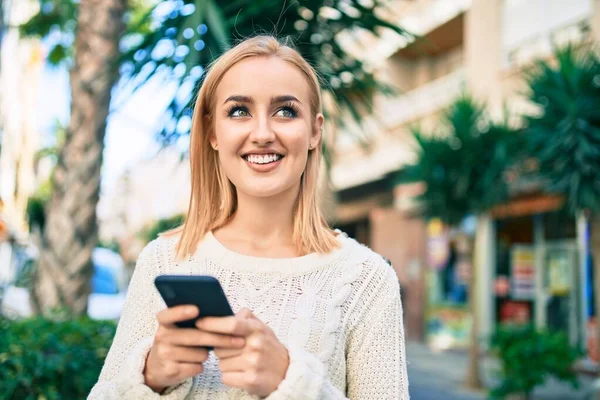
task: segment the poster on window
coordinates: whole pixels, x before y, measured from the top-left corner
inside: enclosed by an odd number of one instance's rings
[[[435,270],[440,270],[444,268],[448,262],[450,254],[448,230],[439,219],[433,219],[428,224],[427,229],[428,233],[427,248],[427,259],[430,267]]]
[[[504,324],[519,324],[517,325],[527,324],[531,323],[531,303],[520,301],[506,301],[501,304],[500,310],[500,322]]]
[[[574,267],[571,264],[571,259],[567,251],[558,249],[554,249],[548,252],[547,260],[548,274],[548,288],[551,295],[556,296],[563,296],[568,295],[571,289],[571,284],[570,273]]]
[[[517,300],[533,300],[535,297],[535,253],[532,246],[516,245],[511,250],[511,298]]]

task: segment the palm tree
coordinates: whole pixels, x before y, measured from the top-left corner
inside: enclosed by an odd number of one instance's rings
[[[442,119],[442,127],[436,135],[426,135],[418,129],[413,132],[417,143],[417,162],[401,171],[398,178],[400,182],[423,182],[426,189],[417,199],[420,214],[426,218],[438,218],[451,227],[458,227],[467,217],[481,214],[508,198],[508,185],[505,179],[505,172],[518,158],[518,144],[519,136],[505,124],[492,124],[487,117],[483,106],[478,104],[468,96],[462,96],[450,107]],[[482,388],[478,360],[479,346],[475,290],[477,283],[477,269],[473,253],[474,238],[459,232],[456,237],[458,257],[471,262],[472,268],[469,284],[469,307],[473,319],[470,342],[469,365],[466,385],[472,388]]]
[[[189,133],[184,122],[189,121],[192,100],[202,77],[203,68],[238,39],[262,32],[292,37],[298,49],[318,70],[329,93],[358,120],[371,110],[371,98],[375,90],[392,91],[389,87],[380,84],[354,53],[347,52],[337,41],[340,34],[356,35],[360,30],[376,34],[384,27],[408,36],[406,32],[378,16],[385,7],[384,1],[369,2],[350,0],[340,3],[340,10],[332,8],[329,0],[318,0],[273,2],[269,0],[237,0],[226,2],[211,0],[129,0],[127,9],[125,0],[96,1],[72,0],[41,0],[40,12],[20,28],[27,35],[47,36],[52,32],[63,32],[47,56],[52,63],[74,63],[71,78],[73,104],[69,129],[54,177],[54,194],[47,210],[48,214],[42,244],[41,266],[34,295],[43,311],[62,304],[77,313],[84,313],[88,290],[85,282],[90,273],[90,253],[97,236],[95,209],[98,199],[97,186],[102,156],[104,130],[111,90],[117,81],[119,69],[128,83],[124,89],[134,91],[152,78],[176,81],[180,87],[165,112],[165,122],[159,134],[166,145]],[[74,26],[78,26],[74,49],[69,45]],[[99,40],[89,40],[95,31]],[[95,55],[103,55],[103,65]],[[110,20],[106,19],[107,12],[114,17]],[[122,24],[122,17],[126,17],[127,25]],[[96,16],[90,20],[90,12]]]
[[[112,61],[119,56],[119,41],[125,29],[124,16],[126,9],[126,0],[81,0],[77,20],[77,28],[74,47],[74,64],[70,71],[71,93],[71,115],[65,138],[53,176],[53,190],[46,214],[47,219],[40,245],[40,255],[33,292],[34,304],[41,313],[49,314],[58,308],[66,307],[76,315],[85,314],[87,307],[87,296],[90,290],[89,283],[92,272],[91,253],[97,242],[96,204],[98,203],[104,136],[112,89],[119,77],[118,65]]]
[[[392,93],[394,89],[377,81],[355,51],[349,53],[339,42],[340,35],[352,36],[355,47],[361,47],[360,33],[378,35],[384,27],[408,38],[414,38],[407,31],[379,16],[383,14],[393,15],[386,2],[379,0],[370,2],[351,0],[339,3],[336,10],[330,0],[313,0],[303,1],[239,0],[228,2],[213,0],[131,0],[126,39],[122,44],[123,53],[120,58],[123,76],[130,82],[129,90],[134,91],[153,77],[177,82],[179,89],[165,111],[165,122],[160,132],[161,139],[168,145],[189,132],[177,126],[182,119],[188,120],[195,91],[201,81],[203,69],[236,41],[260,33],[268,33],[291,38],[298,50],[318,71],[323,81],[325,92],[331,94],[340,106],[358,121],[372,110],[371,98],[375,91]],[[54,27],[65,33],[65,39],[55,43],[49,54],[50,62],[59,63],[70,57],[69,38],[78,4],[72,0],[43,0],[40,12],[21,28],[24,33],[46,36]],[[361,52],[369,51],[363,47]],[[340,117],[337,122],[344,122]]]
[[[590,247],[594,265],[596,316],[599,315],[600,303],[600,59],[595,49],[585,47],[577,49],[569,46],[555,52],[555,62],[539,61],[534,69],[528,74],[529,100],[538,107],[539,112],[527,118],[527,136],[533,156],[539,161],[539,174],[548,182],[550,190],[564,195],[569,209],[574,214],[583,213],[591,229]],[[600,335],[600,324],[597,331]]]

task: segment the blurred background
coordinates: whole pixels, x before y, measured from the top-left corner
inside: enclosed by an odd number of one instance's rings
[[[83,398],[95,382],[114,333],[138,253],[157,234],[183,222],[190,189],[187,153],[192,102],[208,63],[240,39],[260,32],[292,37],[298,49],[320,73],[326,118],[321,202],[330,223],[387,258],[397,273],[403,300],[411,397],[418,399],[467,399],[500,398],[574,399],[595,398],[599,390],[597,302],[595,280],[600,281],[600,59],[597,46],[600,35],[600,0],[317,0],[277,1],[245,0],[0,0],[0,392],[8,399]],[[81,370],[89,371],[81,380],[72,378]]]

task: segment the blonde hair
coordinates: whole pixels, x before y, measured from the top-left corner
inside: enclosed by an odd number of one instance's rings
[[[183,225],[167,233],[181,233],[176,250],[178,259],[191,256],[206,233],[226,225],[237,209],[237,194],[234,186],[229,180],[220,165],[218,154],[210,145],[209,140],[214,133],[212,116],[215,109],[215,100],[216,90],[225,73],[235,64],[245,59],[253,57],[277,57],[293,65],[303,73],[310,88],[310,103],[311,115],[313,119],[321,112],[322,104],[320,85],[315,71],[305,59],[285,41],[282,43],[272,36],[256,36],[243,41],[220,56],[210,67],[203,82],[195,104],[192,122],[190,148],[191,186],[191,194],[188,213]],[[302,175],[299,194],[294,209],[293,239],[299,254],[316,253],[328,253],[339,246],[334,233],[328,226],[319,209],[317,198],[318,174],[322,157],[321,145],[309,151],[306,168]]]

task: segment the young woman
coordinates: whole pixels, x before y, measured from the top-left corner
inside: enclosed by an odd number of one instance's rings
[[[192,193],[185,225],[152,241],[140,254],[118,329],[97,384],[90,394],[89,399],[185,399],[409,399],[399,285],[393,269],[378,255],[338,231],[330,230],[319,213],[316,195],[323,123],[319,82],[314,71],[296,50],[268,35],[247,39],[221,56],[206,75],[195,106],[191,136],[190,156]],[[194,306],[166,308],[152,282],[158,274],[195,274],[215,276],[221,283],[236,314],[231,317],[200,319],[195,329],[178,328],[173,324],[198,315]],[[204,346],[214,346],[214,352],[205,350]]]

